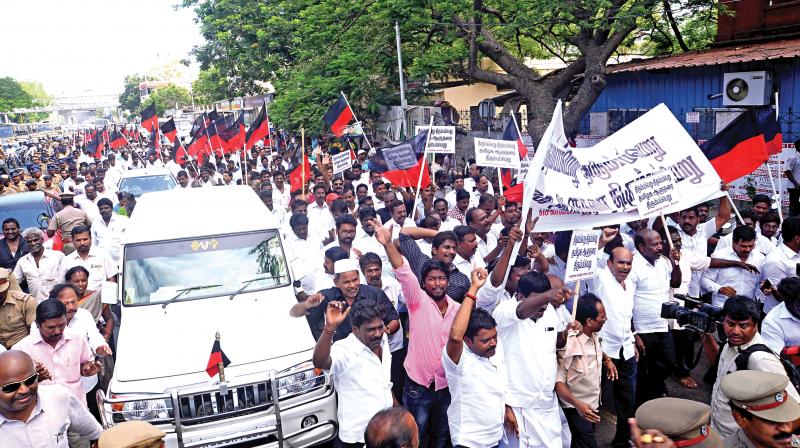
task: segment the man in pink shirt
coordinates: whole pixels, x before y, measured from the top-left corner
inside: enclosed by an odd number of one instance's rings
[[[408,310],[410,331],[408,349],[404,366],[408,374],[403,393],[403,404],[414,417],[420,432],[420,440],[427,429],[430,433],[431,448],[447,447],[450,442],[447,414],[451,399],[442,360],[442,353],[449,337],[450,329],[460,305],[446,295],[450,267],[438,260],[429,260],[422,268],[420,282],[408,263],[391,240],[392,230],[374,222],[375,236],[385,249],[403,293]]]
[[[36,323],[38,331],[33,331],[29,335],[13,346],[13,349],[25,352],[33,359],[44,366],[50,374],[50,380],[40,382],[44,384],[60,384],[66,387],[83,405],[87,404],[81,381],[81,376],[91,376],[98,373],[98,366],[94,361],[94,356],[85,337],[67,328],[66,309],[64,305],[56,299],[48,299],[39,304],[36,309]]]

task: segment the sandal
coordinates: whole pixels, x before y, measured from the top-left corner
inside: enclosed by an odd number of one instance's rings
[[[683,378],[679,378],[675,377],[675,380],[681,385],[686,388],[691,389],[695,389],[699,386],[691,376],[690,376]]]

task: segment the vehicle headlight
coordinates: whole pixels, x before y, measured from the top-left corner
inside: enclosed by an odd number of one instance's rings
[[[164,420],[171,418],[171,409],[166,399],[162,398],[156,399],[149,399],[129,401],[118,403],[113,403],[111,407],[113,412],[113,418],[114,422],[129,421],[133,420],[144,421]],[[112,398],[125,398],[120,396],[114,397]]]
[[[324,383],[325,379],[325,375],[320,369],[316,369],[310,361],[296,365],[278,373],[279,376],[291,373],[277,380],[278,394],[281,400],[287,396],[305,393]]]

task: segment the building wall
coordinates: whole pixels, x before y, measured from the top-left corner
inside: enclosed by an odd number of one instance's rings
[[[709,100],[707,96],[721,93],[723,89],[723,74],[729,72],[767,70],[773,73],[773,85],[780,93],[780,113],[785,141],[791,142],[800,137],[800,117],[796,117],[800,110],[800,59],[796,58],[791,60],[769,61],[672,69],[656,72],[624,72],[610,75],[606,87],[589,112],[604,112],[614,109],[649,109],[661,103],[665,103],[690,133],[694,131],[694,125],[685,123],[686,112],[703,109],[723,109],[721,97]],[[581,125],[581,134],[589,134],[589,118],[588,113]]]

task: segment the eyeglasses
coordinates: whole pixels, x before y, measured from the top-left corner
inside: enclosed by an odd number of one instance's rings
[[[10,394],[16,392],[20,388],[23,383],[28,387],[32,386],[33,384],[37,382],[39,377],[38,373],[34,373],[34,374],[27,378],[21,381],[7,384],[2,386],[0,389],[3,393]]]

